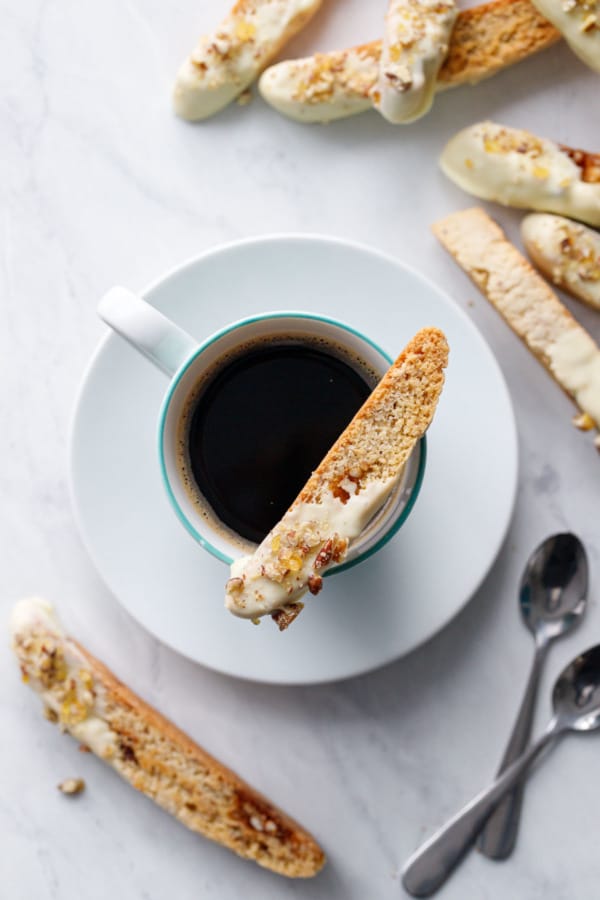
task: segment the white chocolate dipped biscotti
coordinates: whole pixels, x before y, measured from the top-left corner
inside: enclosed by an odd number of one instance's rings
[[[595,309],[600,309],[600,233],[586,226],[561,216],[539,213],[525,216],[521,225],[521,235],[528,254],[538,268],[559,287]]]
[[[322,0],[237,0],[233,8],[214,33],[202,36],[195,49],[182,65],[177,75],[173,98],[176,113],[186,120],[202,120],[214,114],[226,106],[247,88],[276,55],[284,44],[304,26],[319,8]]]
[[[372,109],[372,93],[379,77],[382,42],[378,40],[350,48],[277,63],[265,70],[259,81],[259,89],[266,102],[288,117],[304,123],[320,123],[350,116]],[[474,84],[550,46],[560,39],[560,33],[526,0],[493,0],[459,12],[450,37],[447,55],[436,77],[435,92],[466,84]]]
[[[501,229],[481,208],[471,208],[451,214],[433,225],[434,234],[497,310],[568,395],[575,401],[584,417],[576,423],[589,422],[591,427],[600,428],[600,349],[589,333],[576,321],[548,284],[508,240]]]
[[[14,609],[12,620],[12,646],[21,668],[23,681],[41,697],[47,717],[106,762],[123,778],[190,829],[279,874],[290,877],[311,877],[324,865],[324,854],[312,836],[231,771],[215,759],[123,684],[101,663],[79,644],[65,634],[48,603],[36,598],[20,601]]]
[[[534,135],[524,130],[486,121],[471,126],[459,132],[448,142],[440,158],[441,168],[448,177],[464,190],[480,198],[519,208],[558,213],[595,226],[600,225],[600,156],[561,145],[551,140]]]
[[[410,453],[431,423],[443,385],[448,356],[448,345],[442,331],[428,327],[417,333],[399,356],[317,468],[287,512],[252,555],[234,562],[226,589],[226,606],[234,615],[255,620],[270,613],[283,631],[303,608],[298,601],[308,591],[315,595],[321,590],[323,572],[345,558],[350,542],[357,537],[397,484]]]
[[[411,122],[425,115],[432,106],[439,70],[448,53],[450,38],[458,12],[453,0],[389,0],[380,59],[378,80],[371,92],[372,103],[386,119],[394,124]]]

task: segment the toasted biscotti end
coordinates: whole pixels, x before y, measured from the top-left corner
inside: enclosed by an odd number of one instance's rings
[[[595,309],[600,309],[600,233],[586,226],[561,216],[541,213],[526,215],[521,224],[521,236],[528,254],[538,268],[558,286]]]
[[[292,505],[292,510],[300,503],[320,502],[330,494],[334,495],[351,472],[358,493],[372,483],[386,483],[397,478],[416,442],[424,434],[432,420],[444,383],[444,371],[448,363],[449,347],[445,336],[440,329],[429,327],[418,332],[410,341],[315,471]]]
[[[565,146],[523,130],[488,121],[484,121],[463,129],[448,142],[440,157],[440,165],[445,174],[462,189],[480,198],[495,201],[507,206],[561,214],[592,225],[600,226],[600,161],[597,155]]]
[[[215,32],[202,36],[192,54],[184,61],[177,75],[173,95],[174,108],[177,115],[189,121],[198,121],[208,118],[225,107],[245,90],[276,55],[286,42],[305,26],[321,5],[321,0],[238,0]]]
[[[549,47],[560,39],[560,34],[536,9],[529,0],[494,0],[461,11],[457,19],[452,33],[449,51],[438,75],[438,91],[467,82],[476,83],[495,74],[501,70]]]
[[[293,878],[314,876],[326,862],[323,852],[312,836],[229,769],[220,763],[117,679],[107,668],[78,643],[65,635],[49,604],[37,597],[18,602],[12,616],[12,644],[20,665],[23,679],[42,699],[47,717],[114,768],[123,778],[190,829],[279,874]]]
[[[582,414],[575,422],[582,428],[581,421],[600,429],[600,349],[593,338],[571,314],[548,284],[506,237],[497,224],[482,209],[468,209],[451,214],[433,226],[433,231],[444,246],[516,333],[545,367],[560,386],[578,406]]]
[[[415,445],[431,423],[444,382],[443,371],[448,361],[448,345],[442,332],[434,328],[424,328],[414,337],[387,372],[311,476],[287,512],[250,556],[234,561],[226,588],[226,608],[236,616],[255,620],[270,614],[283,631],[303,608],[299,600],[307,591],[314,595],[319,593],[323,584],[322,574],[330,567],[343,561],[351,541],[357,538],[400,481],[405,464]]]

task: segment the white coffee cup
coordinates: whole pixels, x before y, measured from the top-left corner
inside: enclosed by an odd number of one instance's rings
[[[228,564],[253,549],[254,545],[219,522],[208,506],[193,497],[182,475],[178,447],[181,420],[187,403],[197,384],[223,357],[248,344],[267,337],[298,337],[323,339],[345,349],[350,356],[357,357],[380,378],[391,364],[390,358],[367,337],[351,327],[328,317],[297,311],[268,312],[235,322],[199,342],[177,326],[150,304],[123,287],[113,287],[100,301],[97,312],[107,324],[170,378],[158,419],[158,448],[160,468],[167,495],[176,514],[186,529],[208,552]],[[341,571],[363,560],[384,546],[403,524],[412,509],[423,479],[426,456],[426,440],[423,436],[407,461],[402,478],[386,502],[351,545],[343,563],[331,569],[331,573]]]

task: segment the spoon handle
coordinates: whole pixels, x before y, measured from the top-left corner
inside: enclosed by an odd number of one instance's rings
[[[402,883],[406,891],[414,897],[427,897],[434,893],[445,881],[473,843],[483,824],[503,797],[517,782],[546,745],[554,741],[560,731],[554,719],[545,733],[486,790],[479,794],[409,858],[403,870]]]
[[[507,858],[513,851],[518,832],[524,788],[524,782],[520,782],[515,788],[497,807],[486,823],[479,838],[478,847],[488,858],[499,860]],[[537,641],[533,663],[521,706],[510,738],[498,770],[497,775],[502,774],[524,751],[529,741],[541,670],[549,644],[547,641]]]

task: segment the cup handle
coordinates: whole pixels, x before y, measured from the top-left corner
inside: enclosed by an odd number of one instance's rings
[[[127,289],[117,286],[109,290],[100,301],[97,311],[101,319],[135,348],[169,376],[173,376],[198,348],[198,342],[172,322],[151,305]]]

